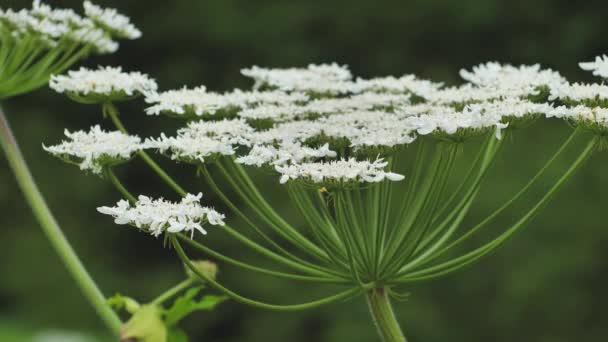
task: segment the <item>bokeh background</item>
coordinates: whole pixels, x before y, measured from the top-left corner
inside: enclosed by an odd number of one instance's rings
[[[608,2],[603,1],[433,0],[324,0],[194,0],[98,1],[99,5],[115,7],[131,16],[145,34],[141,40],[124,43],[118,54],[90,59],[85,65],[121,65],[130,70],[141,70],[156,78],[163,89],[204,84],[215,91],[251,85],[238,71],[253,64],[265,66],[294,66],[333,61],[350,65],[353,73],[364,76],[411,73],[449,83],[458,83],[458,69],[491,60],[521,64],[539,63],[558,70],[572,80],[587,81],[592,79],[576,67],[578,62],[606,52]],[[412,294],[409,300],[395,306],[410,341],[605,341],[608,335],[608,296],[605,289],[608,284],[607,167],[606,153],[598,153],[533,224],[497,252],[475,266],[447,278],[406,288]],[[105,181],[57,161],[42,151],[41,143],[59,143],[64,129],[82,129],[100,122],[106,127],[98,108],[78,105],[45,89],[2,103],[36,177],[71,242],[108,296],[117,291],[146,301],[183,278],[182,268],[173,253],[163,248],[161,241],[127,228],[114,226],[111,221],[96,214],[95,207],[116,202],[119,197]],[[0,341],[111,341],[57,258],[28,210],[2,156],[0,160]],[[184,325],[194,341],[375,341],[376,337],[363,298],[301,313],[266,312],[228,301],[213,312],[194,314]],[[570,132],[563,123],[551,122],[521,131],[506,148],[470,218],[471,222],[486,214],[520,186]],[[220,264],[222,281],[248,295],[282,303],[302,302],[326,292],[322,287],[264,277]],[[126,125],[144,136],[172,130],[177,123],[163,118],[144,116],[142,101],[121,107]],[[120,174],[135,192],[172,196],[141,163],[135,162],[120,169]],[[214,229],[209,239],[226,254],[256,262],[257,258]],[[191,168],[161,160],[193,192],[201,187]],[[26,7],[30,1],[1,0],[0,7]],[[80,7],[80,1],[47,1],[55,6]],[[497,229],[516,218],[507,216],[497,223]],[[263,186],[274,189],[272,179]]]

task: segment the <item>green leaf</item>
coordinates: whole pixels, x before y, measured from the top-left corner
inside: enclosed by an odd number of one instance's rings
[[[107,300],[108,305],[110,305],[115,311],[119,311],[124,310],[131,314],[133,314],[140,309],[140,304],[135,300],[129,297],[124,296],[118,293],[113,296]]]
[[[166,342],[168,335],[167,329],[161,317],[162,315],[162,311],[157,305],[144,305],[134,314],[128,322],[123,325],[120,335],[121,340],[135,340],[139,342]]]
[[[188,342],[189,340],[185,332],[179,328],[173,327],[168,330],[168,333],[167,342]]]
[[[199,302],[195,298],[199,293],[203,287],[195,287],[190,289],[182,296],[175,300],[172,307],[165,311],[165,321],[168,326],[172,326],[178,323],[182,319],[194,311],[207,310],[212,310],[215,306],[224,301],[227,297],[219,296],[211,296],[213,295],[204,296]]]

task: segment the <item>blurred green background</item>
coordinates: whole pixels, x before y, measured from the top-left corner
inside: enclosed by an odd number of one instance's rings
[[[571,80],[587,81],[592,79],[577,68],[577,63],[608,51],[607,3],[603,1],[537,1],[445,0],[389,1],[244,0],[96,1],[99,5],[115,7],[132,17],[145,34],[141,40],[123,43],[118,54],[90,59],[85,65],[121,65],[130,70],[141,70],[156,78],[163,89],[204,84],[215,91],[251,85],[238,71],[253,64],[265,66],[294,66],[333,61],[349,64],[355,74],[365,76],[411,73],[451,83],[458,82],[458,69],[490,60],[520,64],[539,63],[558,70]],[[411,341],[607,341],[608,230],[605,223],[608,185],[606,153],[597,154],[532,225],[496,253],[467,270],[436,281],[406,288],[413,294],[407,302],[395,303],[399,318]],[[82,129],[103,121],[98,108],[78,105],[45,89],[3,103],[35,176],[71,242],[108,296],[117,291],[146,301],[183,278],[181,266],[172,252],[163,248],[161,241],[114,224],[94,211],[97,206],[114,203],[119,197],[107,183],[58,161],[43,152],[40,145],[60,142],[64,128]],[[28,210],[2,156],[0,159],[0,341],[68,341],[68,331],[73,341],[108,340],[99,321],[68,276]],[[183,324],[195,341],[376,341],[376,335],[362,298],[296,314],[267,312],[228,301],[213,312],[196,314]],[[546,157],[554,151],[570,130],[563,123],[551,122],[522,131],[509,143],[469,219],[476,221],[525,182]],[[274,279],[221,265],[221,280],[242,293],[280,303],[302,302],[327,292],[319,286]],[[126,125],[144,136],[172,130],[176,123],[164,118],[144,116],[142,101],[121,107]],[[136,193],[172,196],[141,163],[136,162],[120,169],[120,174]],[[258,258],[214,229],[209,238],[224,253],[256,263]],[[202,189],[191,168],[161,160],[192,191]],[[24,8],[30,1],[1,0],[0,7]],[[46,1],[55,6],[78,7],[81,1]],[[515,217],[506,216],[498,224],[511,222]]]

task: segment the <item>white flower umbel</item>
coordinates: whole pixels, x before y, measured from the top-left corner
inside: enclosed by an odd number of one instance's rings
[[[499,117],[502,122],[508,122],[517,119],[522,119],[533,118],[542,115],[546,115],[552,112],[554,108],[551,104],[545,103],[537,103],[516,98],[507,98],[507,99],[488,102],[475,103],[467,105],[463,111],[468,112],[472,112],[498,119]]]
[[[77,102],[92,104],[127,100],[147,93],[156,91],[157,87],[156,82],[145,74],[138,72],[123,72],[121,67],[100,67],[96,70],[92,70],[83,68],[79,70],[69,71],[67,75],[53,75],[49,84],[51,88],[59,93],[64,93]]]
[[[364,147],[393,147],[413,142],[415,138],[411,133],[416,130],[411,128],[411,124],[396,114],[378,111],[353,111],[348,113],[332,115],[312,120],[303,120],[281,123],[270,129],[256,132],[251,137],[252,144],[265,145],[275,143],[296,142],[304,145],[309,139],[320,139],[320,143],[330,142],[342,142],[343,147],[351,147],[357,150]]]
[[[495,129],[496,138],[501,139],[502,135],[502,129],[506,128],[509,124],[503,122],[503,115],[498,112],[485,111],[478,108],[473,108],[465,107],[463,111],[458,111],[451,107],[447,106],[437,106],[425,114],[418,116],[409,116],[404,119],[409,127],[421,135],[435,134],[443,138],[459,140],[465,139],[472,135],[480,134],[490,129]]]
[[[424,98],[430,102],[438,104],[465,104],[473,102],[489,101],[497,99],[514,98],[519,98],[537,94],[539,93],[536,89],[532,90],[528,88],[501,88],[486,86],[481,87],[470,84],[465,84],[460,86],[454,87],[443,88],[437,91],[429,93]]]
[[[353,87],[355,92],[401,93],[399,94],[410,93],[421,97],[426,98],[432,93],[443,87],[443,83],[437,83],[417,78],[415,75],[405,75],[398,78],[392,76],[368,79],[357,79]]]
[[[203,228],[206,224],[223,226],[224,222],[225,216],[211,208],[201,206],[200,201],[202,194],[196,195],[188,194],[179,202],[172,202],[162,199],[163,198],[154,200],[145,196],[139,196],[136,204],[132,206],[128,201],[124,200],[119,201],[115,207],[100,207],[97,209],[100,213],[114,217],[116,224],[123,225],[131,225],[151,234],[157,237],[164,233],[190,233],[191,239],[195,231],[205,234],[208,232]]]
[[[289,104],[285,105],[267,104],[245,109],[238,112],[236,115],[251,122],[262,121],[267,121],[273,123],[277,123],[290,121],[304,117],[308,114],[306,111],[306,106],[300,106]]]
[[[220,111],[229,111],[247,108],[259,105],[266,105],[285,104],[303,102],[308,100],[308,95],[297,93],[288,94],[284,92],[278,91],[261,92],[257,91],[246,91],[236,90],[232,92],[223,94],[211,92],[207,92],[206,87],[200,86],[192,89],[185,88],[177,90],[171,90],[159,93],[151,93],[147,95],[146,102],[153,105],[146,109],[147,115],[154,115],[165,114],[183,117],[188,117],[208,115],[213,115]]]
[[[592,71],[593,75],[608,79],[608,58],[607,54],[602,56],[597,56],[594,62],[583,62],[579,63],[580,68],[587,71]]]
[[[251,143],[251,138],[254,133],[254,129],[250,126],[242,119],[223,119],[225,120],[213,121],[197,121],[189,123],[187,127],[178,130],[178,135],[195,138],[200,137],[206,137],[221,141],[233,145],[240,145],[249,146]]]
[[[558,86],[551,88],[549,100],[560,100],[569,104],[574,104],[583,103],[592,107],[599,105],[604,106],[608,106],[608,86],[603,84],[589,84],[576,83],[572,84],[567,84]]]
[[[565,106],[559,106],[546,115],[549,117],[553,117],[567,120],[576,124],[578,124],[602,135],[606,135],[608,132],[608,108],[596,107],[590,107],[582,105],[581,105],[571,107]]]
[[[117,10],[109,8],[105,9],[94,4],[89,1],[83,3],[86,16],[92,20],[97,24],[109,32],[114,37],[128,39],[136,39],[142,37],[142,32],[131,23],[130,18],[117,12]]]
[[[300,180],[317,184],[332,185],[343,185],[363,183],[376,183],[385,180],[396,181],[400,181],[404,179],[403,175],[385,171],[385,167],[389,164],[382,159],[378,159],[374,161],[359,161],[352,158],[347,160],[343,159],[334,161],[322,162],[305,163],[289,165],[279,165],[275,166],[276,171],[281,174],[280,183],[283,184],[289,181]]]
[[[111,38],[136,38],[138,31],[129,21],[127,17],[119,14],[114,10],[104,10],[89,2],[85,2],[85,10],[89,12],[89,18],[84,18],[70,9],[56,9],[39,1],[35,0],[30,10],[24,9],[16,12],[9,9],[5,11],[0,11],[0,28],[4,27],[0,32],[4,30],[10,33],[12,37],[18,41],[23,41],[27,38],[35,40],[38,48],[45,46],[50,49],[58,48],[65,49],[72,47],[71,43],[79,44],[84,48],[88,46],[92,47],[93,51],[100,54],[113,53],[118,49],[119,44]],[[124,34],[109,34],[120,31]]]
[[[398,94],[389,94],[363,93],[344,98],[340,98],[320,99],[312,101],[304,106],[303,111],[310,113],[324,115],[350,112],[353,111],[367,111],[375,109],[383,109],[406,105],[410,103],[410,95]]]
[[[266,165],[283,165],[293,163],[299,163],[305,161],[314,161],[323,158],[335,158],[338,154],[329,148],[329,144],[325,144],[318,148],[303,146],[299,143],[285,141],[277,147],[270,145],[255,145],[248,154],[236,159],[236,162],[246,165],[260,167]]]
[[[221,140],[203,136],[197,136],[179,135],[175,137],[167,137],[164,133],[158,138],[147,138],[143,145],[147,149],[156,149],[162,153],[167,153],[172,159],[194,164],[200,164],[205,162],[210,158],[235,154],[235,150],[232,144]]]
[[[566,83],[566,80],[556,71],[549,69],[542,69],[539,64],[514,66],[509,64],[502,64],[495,62],[490,62],[478,65],[473,67],[471,72],[465,69],[460,70],[461,77],[467,81],[478,86],[487,87],[492,87],[500,89],[523,89],[527,92],[532,94],[538,90],[537,87],[551,87]]]
[[[413,134],[414,130],[409,123],[397,114],[379,111],[352,111],[354,112],[330,116],[319,121],[323,125],[322,135],[335,139],[345,139],[349,141],[349,146],[359,151],[362,148],[379,147],[381,148],[386,147],[391,148],[400,145],[404,145],[412,143],[415,139]]]
[[[97,125],[91,128],[89,132],[82,131],[70,132],[66,129],[65,134],[69,140],[65,141],[58,145],[48,147],[42,146],[45,150],[53,155],[69,162],[79,165],[80,169],[90,171],[96,174],[101,174],[104,167],[110,167],[124,162],[132,158],[132,156],[142,148],[140,137],[127,135],[117,131],[109,132],[104,131]]]
[[[356,111],[368,111],[376,109],[389,109],[406,105],[410,103],[410,95],[400,94],[364,93],[347,97],[339,98],[327,98],[317,99],[301,105],[290,104],[284,105],[263,105],[243,110],[237,113],[238,116],[248,120],[265,120],[276,123],[302,119],[314,118],[318,116],[325,116]]]
[[[242,74],[253,79],[255,82],[254,88],[258,89],[262,87],[276,88],[285,91],[298,91],[322,94],[331,94],[333,95],[351,93],[353,89],[352,75],[346,66],[341,66],[335,63],[317,65],[311,64],[305,68],[263,68],[256,66],[246,69],[241,70]]]

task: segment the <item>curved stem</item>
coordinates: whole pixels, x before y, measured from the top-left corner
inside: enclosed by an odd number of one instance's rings
[[[273,260],[300,271],[315,275],[324,276],[332,276],[334,280],[336,280],[335,276],[338,275],[330,270],[312,265],[304,264],[293,261],[275,253],[258,244],[237,232],[226,224],[223,228],[226,232],[251,249]],[[133,204],[137,202],[136,198],[129,191],[112,172],[110,168],[104,170],[104,172],[114,186]],[[250,269],[257,267],[251,266]],[[210,250],[204,252],[210,253]]]
[[[164,181],[172,188],[181,196],[184,196],[188,193],[171,178],[149,155],[144,151],[139,151],[138,155],[151,169],[157,173],[160,178]],[[107,115],[112,121],[119,131],[125,134],[129,134],[128,132],[120,120],[118,116],[118,111],[115,106],[111,103],[105,103],[102,108],[104,115]]]
[[[304,281],[319,282],[341,284],[349,284],[349,281],[336,279],[334,278],[310,276],[280,272],[256,266],[230,258],[205,246],[202,244],[197,242],[182,234],[178,234],[177,237],[182,241],[191,246],[191,247],[234,266],[240,267],[251,271],[282,278]]]
[[[270,304],[250,299],[242,296],[228,289],[204,274],[194,266],[186,254],[175,236],[170,236],[171,242],[182,262],[196,275],[212,287],[238,302],[260,308],[279,311],[295,311],[308,309],[318,307],[327,304],[351,298],[357,295],[361,292],[362,288],[353,288],[325,298],[301,304],[289,305],[280,305]]]
[[[194,285],[196,281],[190,278],[179,283],[166,291],[160,295],[151,302],[153,304],[161,304],[175,296],[186,289]]]
[[[116,177],[111,168],[105,168],[103,171],[106,176],[122,195],[126,197],[128,201],[134,204],[137,203],[137,198],[130,193],[124,186],[117,177]]]
[[[367,292],[366,295],[368,306],[373,319],[379,334],[383,342],[406,342],[406,339],[403,334],[392,309],[388,295],[388,289],[381,287],[379,288],[375,288]]]
[[[105,298],[91,277],[66,238],[47,205],[34,180],[21,153],[2,110],[0,108],[0,143],[7,157],[9,164],[26,199],[39,223],[54,249],[89,302],[106,325],[114,334],[118,334],[122,322],[107,303]]]
[[[398,274],[398,282],[409,282],[426,280],[431,279],[454,272],[477,261],[486,255],[494,251],[517,232],[528,224],[549,202],[593,153],[597,146],[599,138],[595,137],[589,143],[584,150],[569,168],[556,182],[538,202],[520,219],[512,226],[495,239],[472,251],[446,262],[407,274],[402,273]]]

